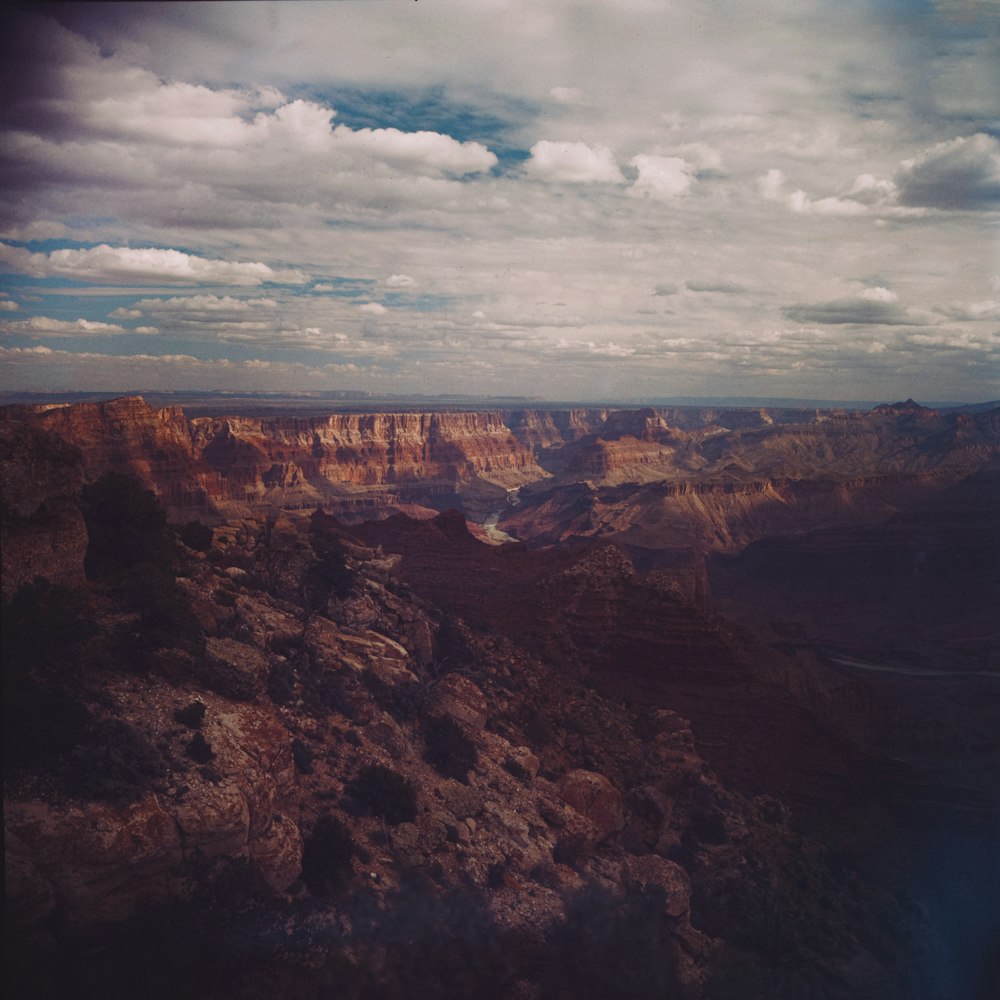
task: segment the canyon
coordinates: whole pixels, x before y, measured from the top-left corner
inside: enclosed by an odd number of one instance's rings
[[[906,1000],[986,1000],[1000,927],[1000,408],[929,410],[909,400],[864,411],[686,407],[194,416],[127,397],[101,402],[0,408],[5,649],[7,895],[18,987],[27,995],[63,995],[75,976],[108,996],[130,995],[129,950],[158,970],[164,995],[305,995],[335,981],[348,996],[396,996],[365,976],[393,962],[425,985],[443,975],[493,996],[861,997]],[[227,918],[197,916],[218,958],[203,961],[182,924],[225,887]],[[444,956],[423,933],[451,935],[465,945]],[[375,911],[384,941],[420,941],[414,950],[364,937]],[[181,947],[194,955],[180,972],[166,973]],[[495,937],[516,960],[501,961],[484,942]],[[586,966],[588,946],[604,965]]]

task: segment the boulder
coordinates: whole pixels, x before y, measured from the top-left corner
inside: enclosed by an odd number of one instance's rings
[[[561,797],[577,812],[593,824],[597,831],[598,842],[623,829],[625,824],[625,816],[622,796],[618,789],[603,775],[587,770],[579,769],[570,772],[560,781],[559,789]]]
[[[484,728],[487,716],[487,703],[483,692],[471,681],[459,674],[453,673],[445,676],[435,686],[428,701],[431,714],[450,716],[457,722],[473,730],[479,731]]]

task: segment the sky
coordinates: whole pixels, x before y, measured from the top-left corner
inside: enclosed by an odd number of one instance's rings
[[[1000,1],[978,0],[342,0],[328,3],[40,4],[5,9],[0,42],[0,390],[247,390],[498,395],[593,401],[714,396],[871,400],[988,400],[1000,397]]]

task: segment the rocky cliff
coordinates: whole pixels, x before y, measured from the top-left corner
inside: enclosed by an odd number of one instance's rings
[[[438,982],[438,995],[582,996],[790,997],[949,1000],[974,996],[1000,893],[996,854],[995,629],[997,543],[996,415],[926,415],[907,406],[872,415],[786,425],[757,410],[740,430],[705,424],[680,429],[660,411],[334,416],[310,420],[188,419],[132,399],[80,407],[6,410],[0,426],[4,480],[5,819],[11,976],[22,996],[135,995],[137,981],[158,983],[151,996],[387,995],[386,969],[406,996]],[[277,511],[275,507],[356,502],[387,515],[406,502],[486,504],[535,476],[506,521],[537,544],[484,546],[458,511],[348,526],[328,514]],[[558,478],[599,441],[628,459],[658,449],[671,475],[659,482],[563,482]],[[172,535],[143,493],[122,483],[79,497],[79,484],[107,472],[133,472],[173,507],[175,521],[199,510],[215,527]],[[827,451],[832,475],[761,475],[782,454],[815,471]],[[901,655],[919,646],[936,663]],[[118,506],[95,511],[94,495]]]
[[[503,506],[508,491],[531,485],[523,499],[545,497],[547,489],[587,482],[596,488],[663,483],[718,483],[725,480],[776,484],[809,479],[834,480],[846,485],[884,475],[946,474],[953,477],[996,462],[1000,444],[996,414],[943,414],[906,405],[879,408],[867,415],[790,411],[685,409],[585,409],[478,412],[339,414],[311,418],[185,417],[180,408],[153,409],[137,396],[100,403],[3,408],[0,422],[19,423],[55,434],[80,450],[88,479],[110,470],[134,474],[157,492],[174,520],[213,519],[276,508],[299,509],[321,506],[351,521],[401,511],[463,509],[477,522]],[[524,515],[518,525],[523,538],[532,535]]]

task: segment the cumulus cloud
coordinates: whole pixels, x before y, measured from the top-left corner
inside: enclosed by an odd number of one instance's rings
[[[634,193],[660,200],[669,200],[688,193],[695,179],[695,168],[681,157],[640,154],[630,159],[630,166],[637,170],[638,176],[631,189]]]
[[[344,125],[338,125],[333,132],[337,151],[359,152],[378,160],[401,167],[458,175],[474,174],[489,171],[497,162],[497,156],[480,143],[471,141],[461,142],[447,135],[430,131],[404,132],[394,128],[353,130]]]
[[[867,205],[852,197],[829,197],[814,199],[801,189],[786,191],[787,178],[783,171],[776,168],[772,168],[757,179],[758,193],[764,200],[783,204],[791,212],[802,215],[831,216],[854,216],[866,214],[868,210]]]
[[[387,308],[382,304],[375,302],[367,302],[360,304],[356,307],[358,312],[374,315],[383,315],[388,312]]]
[[[136,301],[131,308],[118,309],[111,315],[116,318],[134,318],[144,314],[193,314],[202,315],[244,313],[257,309],[275,309],[278,304],[274,299],[266,298],[238,299],[232,296],[201,295],[165,298],[147,298]]]
[[[300,284],[308,279],[296,270],[276,270],[261,262],[237,262],[209,259],[173,249],[115,247],[104,244],[84,249],[58,249],[47,253],[31,252],[23,248],[0,243],[0,263],[34,277],[63,277],[103,283],[129,282],[139,284],[214,284],[244,286],[256,286],[266,282]]]
[[[67,321],[41,316],[34,316],[23,320],[7,321],[0,321],[0,332],[8,335],[13,334],[32,337],[66,337],[123,335],[132,333],[145,334],[154,334],[158,332],[154,327],[139,327],[132,329],[127,329],[119,325],[81,319]]]
[[[583,183],[620,183],[625,181],[609,147],[604,145],[589,145],[583,142],[557,142],[542,139],[531,147],[531,155],[526,168],[529,174],[539,179],[556,182]]]
[[[1000,209],[1000,141],[989,135],[978,133],[970,137],[963,137],[938,144],[916,158],[904,162],[895,177],[901,205],[953,210]]]
[[[414,287],[417,283],[415,279],[405,274],[392,274],[385,282],[386,287],[397,289]]]
[[[18,303],[6,298],[0,298],[0,311],[7,312],[19,311],[19,307]]]

